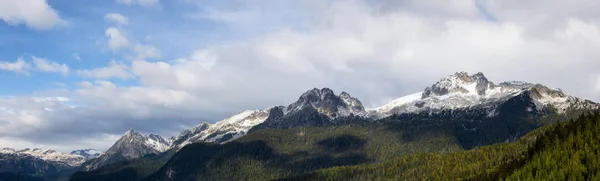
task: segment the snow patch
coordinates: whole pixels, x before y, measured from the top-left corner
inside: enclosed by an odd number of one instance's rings
[[[33,149],[25,149],[16,151],[13,149],[5,148],[1,150],[0,149],[0,153],[5,154],[27,155],[32,156],[38,158],[42,160],[54,162],[68,166],[75,167],[79,166],[85,162],[87,158],[81,155],[73,154],[69,154],[49,149],[41,149],[37,148]]]

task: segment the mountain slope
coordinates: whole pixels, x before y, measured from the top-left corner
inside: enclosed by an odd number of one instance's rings
[[[262,123],[268,116],[270,109],[265,109],[263,110],[247,110],[215,123],[216,124],[203,123],[190,130],[184,130],[174,141],[173,147],[180,148],[188,144],[203,142],[207,142],[224,143],[240,137],[246,134],[248,130],[258,124]]]

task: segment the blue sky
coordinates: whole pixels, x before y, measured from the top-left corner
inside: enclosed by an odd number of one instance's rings
[[[30,76],[22,76],[12,72],[1,72],[0,81],[5,82],[11,82],[11,88],[0,90],[1,95],[27,94],[42,89],[53,88],[55,82],[63,83],[69,86],[86,79],[74,75],[74,70],[104,67],[112,60],[121,61],[126,61],[129,52],[118,52],[112,51],[106,46],[105,31],[108,27],[115,27],[114,23],[106,20],[105,15],[109,13],[119,13],[129,18],[129,23],[118,27],[130,38],[137,42],[157,47],[161,50],[163,59],[173,59],[178,56],[182,56],[196,48],[201,47],[210,42],[221,41],[228,41],[229,36],[222,36],[227,30],[218,26],[215,22],[205,19],[194,19],[187,17],[185,13],[201,13],[195,6],[185,2],[171,3],[161,3],[144,8],[123,5],[110,1],[71,1],[51,0],[46,2],[60,14],[61,18],[67,22],[63,25],[59,25],[49,30],[41,30],[21,24],[16,26],[5,23],[0,24],[0,60],[9,61],[14,61],[18,58],[29,59],[33,56],[44,58],[49,60],[68,65],[71,71],[69,76],[51,73],[32,72]],[[124,81],[123,84],[135,84],[135,81]],[[191,41],[186,37],[194,37],[195,41]]]
[[[301,93],[315,87],[330,87],[338,93],[344,91],[360,99],[366,107],[378,107],[398,97],[421,91],[445,76],[459,71],[482,72],[494,83],[513,80],[527,81],[561,89],[576,96],[600,102],[600,53],[596,50],[600,43],[600,4],[590,1],[567,2],[558,0],[457,0],[441,3],[435,0],[308,0],[304,1],[286,0],[277,1],[259,0],[96,0],[80,1],[52,0],[0,0],[0,89],[0,145],[17,148],[44,147],[66,151],[83,148],[106,149],[128,129],[168,136],[177,135],[183,128],[190,128],[203,122],[213,123],[240,111],[288,104],[296,100]]]

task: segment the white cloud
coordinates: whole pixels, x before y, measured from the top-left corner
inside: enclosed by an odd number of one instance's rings
[[[117,0],[115,1],[119,4],[122,4],[130,6],[135,5],[139,5],[144,7],[148,7],[155,6],[159,4],[159,0]]]
[[[23,74],[25,75],[29,75],[28,69],[30,69],[31,65],[23,60],[22,58],[18,58],[17,61],[13,62],[0,62],[0,70],[11,71],[17,73]]]
[[[153,46],[147,45],[143,45],[138,43],[138,44],[135,45],[134,49],[133,49],[136,54],[135,60],[144,60],[148,58],[152,59],[156,59],[161,58],[162,54],[160,50],[157,48]]]
[[[65,64],[61,64],[56,62],[50,61],[44,58],[32,57],[33,61],[34,64],[37,70],[37,71],[44,72],[56,72],[61,73],[64,75],[68,75],[69,71],[69,67]]]
[[[129,70],[129,67],[121,62],[111,61],[107,67],[98,68],[94,69],[86,70],[77,70],[77,73],[85,77],[88,77],[100,79],[104,79],[117,78],[125,80],[133,77]]]
[[[50,29],[60,24],[66,23],[61,19],[56,10],[51,7],[46,0],[0,0],[0,19],[11,25],[25,24],[30,27],[43,30]]]
[[[117,13],[109,13],[105,15],[105,19],[110,22],[115,23],[118,25],[127,25],[129,23],[129,19],[121,14]]]
[[[30,71],[43,72],[51,72],[61,73],[64,75],[68,75],[69,71],[69,67],[65,64],[61,64],[56,62],[50,61],[46,59],[32,56],[32,63],[26,61],[22,58],[18,58],[16,62],[0,62],[0,70],[10,71],[23,74],[28,76]]]
[[[115,51],[121,49],[126,48],[130,46],[130,42],[129,41],[125,36],[118,28],[114,27],[110,27],[105,31],[105,35],[108,39],[108,45],[111,50]]]

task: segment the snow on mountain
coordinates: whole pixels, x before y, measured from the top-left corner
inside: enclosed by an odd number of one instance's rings
[[[389,103],[380,107],[375,108],[371,109],[368,109],[368,111],[375,112],[380,112],[382,113],[389,112],[393,109],[407,104],[421,99],[422,97],[422,93],[424,92],[417,92],[419,93],[415,93],[396,99]]]
[[[86,157],[87,159],[91,159],[99,157],[102,153],[103,152],[92,149],[83,149],[81,150],[75,150],[71,152],[71,154],[80,155]]]
[[[15,149],[9,148],[3,148],[0,150],[0,154],[12,154],[16,152]]]
[[[190,130],[184,130],[173,143],[180,148],[190,143],[203,142],[219,142],[217,143],[227,142],[242,136],[246,134],[250,128],[265,121],[269,114],[269,109],[262,110],[246,110],[215,123],[215,124],[204,123]]]
[[[119,153],[123,153],[123,157],[124,156],[129,159],[133,158],[137,158],[145,155],[151,153],[158,153],[163,152],[170,148],[170,145],[165,139],[158,135],[150,134],[146,136],[131,129],[130,128],[112,147],[107,150],[106,154]]]
[[[9,154],[17,156],[31,156],[42,160],[51,162],[57,164],[61,166],[70,167],[75,167],[79,166],[85,162],[87,158],[81,155],[64,153],[49,149],[38,149],[40,148],[30,149],[16,150],[9,148],[3,148],[0,152],[0,154]]]
[[[536,102],[536,109],[540,110],[546,108],[550,107],[554,108],[557,113],[564,113],[569,109],[592,109],[599,106],[595,103],[568,95],[557,89],[552,89],[539,84],[532,84],[518,81],[504,82],[497,85],[487,80],[482,73],[478,73],[471,76],[464,72],[460,72],[443,78],[439,81],[421,92],[402,97],[380,107],[369,109],[368,112],[375,117],[384,117],[393,114],[399,114],[426,111],[435,112],[445,110],[477,106],[482,107],[488,106],[492,108],[495,104],[524,93],[529,92]]]
[[[165,139],[158,135],[152,134],[151,134],[146,137],[145,143],[149,146],[153,148],[158,151],[163,152],[169,149],[170,149],[171,143]]]

